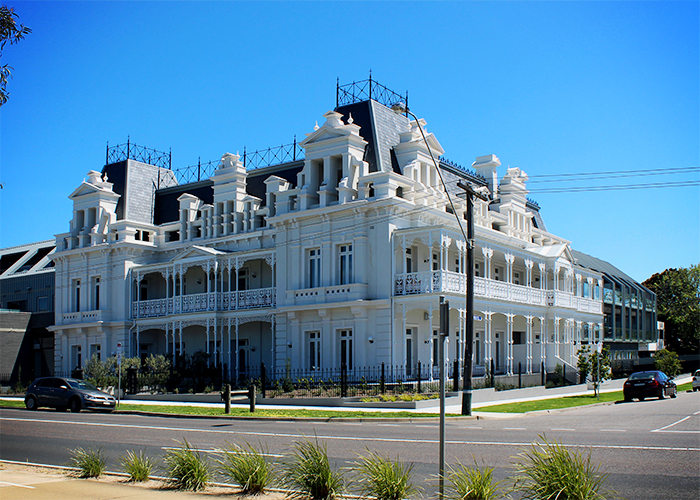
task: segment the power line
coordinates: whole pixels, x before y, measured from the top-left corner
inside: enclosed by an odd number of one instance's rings
[[[700,167],[688,167],[680,169],[673,169],[673,171],[665,170],[651,170],[644,173],[635,172],[633,173],[626,173],[622,171],[618,173],[603,173],[595,174],[591,173],[575,174],[571,174],[551,175],[554,177],[571,176],[572,178],[561,179],[557,178],[558,179],[528,180],[528,183],[540,183],[563,182],[575,182],[583,180],[587,181],[591,180],[610,179],[618,178],[641,177],[664,175],[684,174],[696,172],[700,172]],[[551,177],[549,176],[532,176],[535,177]],[[578,176],[582,178],[573,178],[575,176]]]
[[[584,192],[601,191],[624,190],[650,189],[669,188],[679,188],[696,186],[700,186],[700,181],[680,181],[676,182],[669,182],[638,184],[627,184],[603,186],[581,186],[562,188],[549,188],[528,190],[531,193],[567,193]]]
[[[654,172],[669,173],[678,173],[700,171],[700,167],[696,166],[687,166],[685,167],[659,168],[655,169],[627,170],[593,172],[571,173],[549,174],[540,174],[528,175],[529,179],[548,178],[567,177],[582,176],[580,177],[589,176],[611,175],[624,174],[629,174],[629,176],[638,175],[643,175]]]

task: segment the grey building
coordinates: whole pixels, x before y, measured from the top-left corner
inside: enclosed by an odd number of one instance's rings
[[[47,328],[54,324],[54,306],[55,280],[54,263],[49,259],[55,248],[55,240],[48,240],[24,245],[0,249],[0,382],[12,384],[20,380],[26,383],[36,377],[53,373],[54,335]]]

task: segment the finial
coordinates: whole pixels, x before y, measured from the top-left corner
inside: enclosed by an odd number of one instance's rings
[[[314,129],[315,131],[319,129],[320,128],[317,121],[315,123]]]
[[[349,118],[348,116],[347,124],[351,124],[355,122],[354,121],[352,117],[352,115],[353,114],[349,113]]]

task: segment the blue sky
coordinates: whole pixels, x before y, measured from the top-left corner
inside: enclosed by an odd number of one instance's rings
[[[571,241],[574,248],[610,262],[640,281],[669,267],[685,267],[700,262],[700,194],[699,11],[697,2],[254,2],[6,2],[34,32],[19,44],[5,47],[1,61],[14,67],[10,99],[0,110],[0,248],[46,239],[68,230],[72,211],[69,196],[91,169],[102,169],[106,144],[131,142],[172,153],[173,168],[216,159],[226,152],[261,149],[302,139],[335,103],[335,84],[366,79],[371,68],[374,79],[400,93],[408,91],[411,110],[425,119],[452,161],[469,167],[477,155],[496,154],[501,160],[500,177],[508,166],[519,167],[531,176],[530,197],[538,202],[548,230]],[[533,182],[543,175],[688,168],[695,170],[648,176],[573,182]],[[695,182],[684,187],[552,193],[536,189],[655,183]]]

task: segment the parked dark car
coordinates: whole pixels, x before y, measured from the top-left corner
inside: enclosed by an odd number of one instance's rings
[[[116,407],[116,399],[112,396],[99,390],[91,384],[83,380],[69,378],[46,377],[35,380],[26,391],[25,401],[26,409],[35,410],[40,407],[53,407],[60,411],[69,409],[73,412],[78,412],[82,409],[95,409],[111,411]]]
[[[669,396],[674,399],[677,394],[677,388],[671,377],[667,376],[663,371],[645,371],[633,373],[625,382],[623,387],[624,401],[630,401],[634,398],[638,398],[641,402],[647,397],[657,397],[662,400],[665,396]]]

